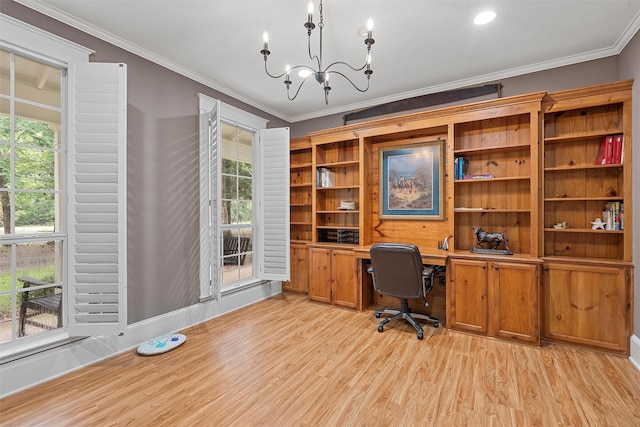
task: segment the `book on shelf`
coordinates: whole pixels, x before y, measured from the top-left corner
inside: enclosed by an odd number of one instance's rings
[[[613,140],[613,159],[612,163],[617,164],[622,164],[623,140],[623,135],[619,134],[618,135],[614,135]]]
[[[486,179],[495,178],[494,174],[473,174],[471,175],[465,175],[464,174],[463,179]]]
[[[614,164],[622,164],[623,160],[623,134],[618,134],[616,135],[608,135],[603,138],[601,146],[599,150],[596,162],[597,165]]]
[[[606,203],[602,213],[602,221],[604,222],[606,230],[624,230],[624,204],[618,201],[613,202],[608,202]]]
[[[320,167],[322,168],[317,168],[316,173],[316,188],[335,187],[335,173],[328,168]]]
[[[469,162],[467,158],[463,157],[456,157],[454,160],[454,179],[464,179],[464,177],[467,171]]]

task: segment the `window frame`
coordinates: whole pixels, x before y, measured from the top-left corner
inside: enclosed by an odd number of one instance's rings
[[[0,345],[0,362],[2,363],[67,342],[86,336],[94,335],[121,334],[126,328],[126,167],[126,64],[97,64],[89,62],[89,57],[94,51],[6,15],[0,13],[0,48],[60,69],[66,74],[61,91],[61,109],[62,115],[61,144],[64,148],[62,158],[64,174],[63,179],[66,190],[66,199],[62,203],[66,216],[63,228],[67,235],[67,243],[65,247],[64,282],[66,296],[63,305],[63,315],[66,321],[65,326],[46,333],[27,337]],[[103,65],[111,65],[112,70],[119,66],[118,73],[109,73],[112,83],[118,74],[118,83],[113,85],[118,94],[118,106],[117,143],[119,171],[125,171],[118,183],[117,197],[118,201],[117,237],[119,249],[117,290],[118,294],[118,321],[109,325],[99,322],[92,324],[85,322],[77,315],[70,316],[80,305],[76,298],[91,298],[91,292],[79,295],[79,288],[73,280],[78,264],[75,259],[79,249],[73,247],[72,233],[78,224],[74,218],[73,201],[76,192],[73,187],[74,182],[72,170],[77,164],[73,159],[76,141],[78,123],[73,115],[81,116],[83,112],[75,110],[77,104],[71,93],[76,77],[85,78],[88,73],[105,75]],[[99,245],[98,240],[89,240],[89,245]],[[74,73],[75,68],[84,69],[84,73]],[[93,268],[94,264],[85,264],[83,268]]]
[[[62,70],[61,104],[62,126],[60,132],[62,153],[62,172],[67,171],[68,165],[65,153],[68,147],[67,142],[68,131],[66,118],[69,105],[67,94],[68,84],[68,77],[67,72],[69,65],[75,62],[89,62],[89,57],[95,51],[59,37],[6,15],[0,13],[0,47],[4,50]],[[63,328],[55,329],[46,333],[23,337],[1,344],[0,361],[4,361],[51,345],[55,345],[70,338],[65,321]],[[67,240],[64,245],[64,275],[67,276],[68,255]],[[63,177],[62,189],[63,194],[67,194],[66,173]],[[65,277],[63,275],[63,294],[68,293]],[[63,304],[63,317],[66,312],[65,304]],[[68,233],[68,225],[63,230]],[[16,270],[14,265],[11,270]]]
[[[200,301],[218,300],[224,295],[258,285],[269,280],[282,281],[289,280],[290,272],[289,233],[289,128],[266,129],[267,120],[254,115],[203,94],[199,92],[200,130],[200,239]],[[221,170],[220,172],[221,158],[217,150],[219,126],[221,122],[236,124],[240,127],[254,132],[253,159],[253,202],[255,231],[253,245],[254,277],[237,283],[222,290],[221,281],[221,245],[218,233],[221,229],[219,213],[221,209],[220,194]],[[266,259],[264,232],[268,227],[265,223],[265,188],[263,175],[266,171],[263,144],[266,140],[269,144],[277,143],[279,160],[282,164],[276,174],[281,186],[278,190],[282,192],[279,213],[286,225],[280,227],[280,233],[286,241],[286,247],[281,241],[275,252],[281,257],[281,262],[275,264]]]
[[[61,320],[63,325],[50,330],[22,336],[18,317],[19,305],[24,293],[34,290],[61,288],[63,297],[67,294],[66,282],[67,248],[68,237],[64,202],[67,192],[65,175],[67,163],[65,158],[66,144],[63,131],[65,105],[63,96],[66,88],[66,74],[65,69],[6,48],[0,45],[0,50],[9,54],[10,66],[9,95],[0,94],[0,98],[8,100],[10,105],[8,117],[12,124],[8,144],[0,144],[9,148],[10,164],[10,176],[7,184],[10,199],[11,223],[12,234],[0,236],[0,244],[10,246],[12,262],[10,268],[12,274],[11,303],[11,338],[2,344],[12,345],[20,341],[38,341],[43,334],[54,334],[66,328],[65,319],[66,304],[62,304]],[[19,57],[39,64],[58,69],[60,73],[60,106],[45,105],[28,98],[20,98],[17,93],[16,62]],[[54,282],[44,285],[29,286],[29,290],[18,287],[19,280],[17,263],[19,259],[18,248],[20,244],[55,242],[58,246],[55,267],[61,269],[61,273]],[[60,144],[51,148],[17,142],[15,126],[17,120],[16,103],[27,104],[61,114],[56,137]],[[55,214],[55,226],[52,232],[17,233],[15,225],[16,221],[18,193],[50,194],[54,196]],[[46,152],[51,152],[54,156],[54,188],[42,188],[36,189],[22,188],[18,185],[19,179],[16,173],[18,155],[16,151],[25,149]]]
[[[252,219],[249,224],[234,223],[224,224],[220,223],[220,230],[222,234],[222,240],[224,243],[224,236],[225,232],[245,230],[250,230],[252,238],[252,249],[245,253],[252,255],[251,276],[244,278],[239,278],[225,285],[224,280],[224,267],[221,270],[220,287],[221,285],[221,293],[224,294],[250,286],[261,281],[258,276],[257,265],[255,261],[257,260],[256,252],[259,247],[256,241],[260,224],[256,222],[260,219],[257,209],[258,202],[260,197],[255,178],[260,172],[256,153],[259,140],[258,133],[255,129],[248,129],[238,123],[228,121],[222,118],[220,124],[222,126],[232,126],[236,131],[241,130],[250,133],[252,142],[251,148],[251,163],[252,167],[251,186]],[[217,184],[221,186],[226,177],[234,176],[237,179],[246,179],[246,177],[241,177],[238,173],[232,174],[225,173],[223,167],[221,170],[221,181]],[[220,263],[224,266],[226,258],[223,251],[219,255]],[[220,150],[222,158],[222,162],[224,162],[224,154],[226,150],[224,148]],[[234,152],[238,154],[238,147],[236,143],[234,147]],[[238,203],[240,199],[237,194],[235,200]],[[222,197],[222,201],[226,201],[230,199]],[[240,274],[240,265],[236,273]]]

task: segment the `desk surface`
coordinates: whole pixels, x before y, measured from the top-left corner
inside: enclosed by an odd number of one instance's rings
[[[422,259],[425,264],[436,265],[445,265],[449,255],[448,251],[440,250],[431,248],[427,248],[419,247]],[[356,258],[365,259],[370,259],[370,249],[372,245],[368,245],[366,246],[359,246],[354,249],[355,254]]]

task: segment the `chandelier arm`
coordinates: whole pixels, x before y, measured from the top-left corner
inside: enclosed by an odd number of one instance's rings
[[[293,97],[290,97],[289,95],[289,91],[287,88],[287,96],[290,101],[294,100],[298,95],[302,87],[307,80],[308,80],[309,76],[305,78],[304,78],[298,87]]]
[[[362,89],[357,86],[351,79],[344,74],[340,72],[336,71],[330,71],[329,74],[336,74],[341,76],[347,80],[354,88],[360,92],[366,92],[369,88],[370,79],[367,76],[367,83],[366,88]]]
[[[363,66],[359,68],[354,67],[351,65],[345,62],[341,61],[337,61],[332,63],[328,66],[326,67],[325,71],[327,71],[328,72],[331,67],[338,65],[343,65],[349,68],[354,71],[360,71],[364,70],[367,66],[369,61],[365,60],[365,62]],[[334,72],[336,71],[331,71]]]
[[[300,69],[306,69],[308,70],[313,74],[311,75],[315,74],[316,70],[313,68],[307,65],[297,65],[289,69],[290,74],[293,70]],[[286,72],[285,73],[286,75]],[[306,80],[306,77],[305,78]]]
[[[284,73],[277,75],[273,75],[268,71],[267,66],[267,62],[265,58],[265,72],[269,77],[277,79],[278,78],[280,78],[286,75],[287,73],[287,71],[284,72]]]

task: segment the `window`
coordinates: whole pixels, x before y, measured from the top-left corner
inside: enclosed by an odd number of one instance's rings
[[[222,237],[222,248],[221,259],[223,267],[222,276],[222,291],[239,286],[244,282],[255,278],[253,259],[253,245],[255,229],[254,216],[253,148],[254,132],[242,128],[237,125],[221,122],[222,136],[222,180],[221,184],[222,208],[220,215]]]
[[[126,65],[88,63],[90,50],[0,13],[2,32],[0,47],[0,360],[4,361],[71,336],[105,335],[122,333],[126,327]]]
[[[11,342],[24,337],[63,327],[62,302],[64,295],[64,251],[67,239],[64,212],[61,202],[64,198],[63,179],[65,172],[63,165],[62,122],[62,99],[63,75],[61,70],[48,64],[30,59],[5,50],[0,51],[0,207],[0,343]]]
[[[265,280],[289,280],[289,129],[265,129],[267,121],[199,93],[200,101],[200,171],[201,281],[200,286],[201,300],[217,298],[223,293],[251,286]]]

